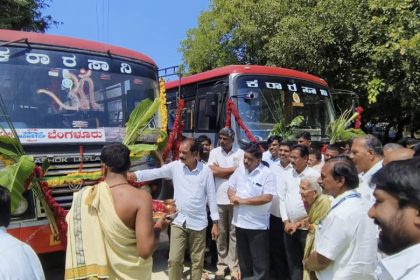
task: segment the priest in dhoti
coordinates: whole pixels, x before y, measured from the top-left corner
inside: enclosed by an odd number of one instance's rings
[[[164,225],[164,219],[159,220],[154,227],[152,216],[152,200],[148,193],[137,189],[128,184],[126,175],[130,165],[128,148],[121,144],[112,144],[104,147],[101,154],[105,181],[93,186],[85,187],[74,195],[72,206],[67,216],[68,230],[68,240],[67,245],[65,279],[151,279],[152,267],[152,255],[156,245],[155,234]]]

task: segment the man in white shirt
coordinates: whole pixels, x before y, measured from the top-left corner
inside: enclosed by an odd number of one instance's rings
[[[382,145],[378,138],[372,135],[368,134],[368,135],[358,137],[354,139],[352,143],[350,157],[355,164],[360,178],[361,183],[358,190],[362,195],[362,197],[373,203],[374,200],[373,195],[374,184],[372,184],[371,179],[374,174],[382,167],[383,163],[383,152]]]
[[[179,160],[163,165],[162,167],[149,170],[135,171],[136,181],[147,181],[159,178],[168,178],[173,180],[174,192],[174,197],[179,212],[171,227],[170,248],[168,263],[168,274],[170,280],[177,280],[182,279],[184,255],[187,245],[190,251],[191,265],[191,280],[201,280],[204,261],[206,230],[207,224],[206,201],[209,206],[213,223],[212,232],[213,240],[217,239],[219,232],[218,224],[219,216],[217,208],[213,174],[209,168],[200,161],[197,160],[200,144],[195,142],[192,138],[188,138],[182,142],[179,151]]]
[[[235,170],[228,182],[229,188],[228,194],[231,202],[235,205],[234,210],[233,224],[235,225],[237,241],[237,247],[239,258],[239,263],[241,275],[241,279],[268,279],[270,267],[269,242],[269,212],[273,195],[275,195],[275,176],[268,168],[261,164],[262,153],[258,145],[254,144],[250,144],[245,150],[244,161],[244,165]]]
[[[331,202],[331,207],[325,219],[319,223],[317,231],[316,230],[314,251],[304,262],[305,268],[310,271],[315,271],[316,275],[319,280],[343,279],[353,280],[371,280],[375,279],[375,275],[376,257],[377,253],[376,246],[376,228],[372,220],[367,215],[367,207],[366,202],[356,190],[359,184],[359,180],[356,168],[353,162],[347,156],[338,156],[326,162],[321,171],[321,175],[319,183],[323,189],[323,193],[330,195],[335,199]]]
[[[238,167],[243,164],[243,159],[244,151],[233,145],[235,135],[233,129],[225,127],[219,131],[219,147],[210,151],[208,165],[212,171],[215,179],[217,202],[220,219],[219,223],[220,235],[216,242],[218,255],[216,279],[224,279],[228,269],[232,278],[238,278],[238,262],[236,246],[236,236],[234,226],[232,225],[233,209],[233,205],[231,204],[227,195],[227,182],[229,178]]]
[[[307,166],[309,151],[307,147],[303,145],[296,145],[291,148],[290,158],[293,169],[288,172],[287,173],[283,180],[285,185],[283,193],[280,193],[280,209],[281,215],[284,225],[284,241],[286,252],[288,266],[291,280],[300,280],[303,276],[303,270],[302,261],[306,242],[307,230],[299,228],[300,222],[308,216],[300,194],[300,182],[302,178],[306,176],[319,177],[319,172]]]
[[[271,136],[267,139],[268,149],[268,150],[264,152],[262,156],[262,160],[269,164],[269,166],[271,166],[279,163],[280,162],[279,153],[279,146],[282,140],[282,136]]]
[[[311,146],[311,136],[310,132],[306,131],[305,131],[301,133],[297,135],[296,134],[297,144],[306,146],[309,149]]]
[[[272,205],[270,211],[270,262],[271,266],[270,271],[270,275],[271,279],[288,279],[289,272],[287,262],[284,243],[284,224],[281,217],[280,204],[280,196],[284,196],[285,190],[285,179],[288,172],[292,172],[293,168],[290,162],[290,145],[286,143],[280,143],[278,150],[280,162],[270,166],[270,169],[276,177],[276,194],[272,200]]]
[[[420,280],[420,274],[420,177],[420,157],[407,160],[391,162],[373,176],[373,182],[376,186],[374,193],[376,201],[369,211],[369,215],[381,229],[378,245],[379,249],[390,256],[380,259],[377,271],[377,276],[379,280]]]
[[[9,193],[5,187],[0,186],[0,260],[1,258],[0,267],[0,279],[28,279],[41,280],[45,279],[42,267],[38,257],[30,246],[13,237],[13,236],[7,233],[6,228],[10,225],[11,203]]]
[[[324,155],[324,160],[325,162],[332,158],[337,156],[341,154],[342,153],[342,149],[340,145],[337,143],[333,143],[335,144],[328,144]]]
[[[198,136],[195,140],[197,141],[195,142],[201,143],[202,147],[202,149],[199,154],[200,158],[200,160],[207,164],[208,161],[210,152],[212,148],[211,141],[211,140],[208,136],[203,134],[203,135]]]

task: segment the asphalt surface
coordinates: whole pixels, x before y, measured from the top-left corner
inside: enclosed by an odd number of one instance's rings
[[[168,236],[166,232],[162,232],[160,236],[157,248],[153,256],[154,263],[153,265],[152,280],[164,280],[168,279],[167,263],[169,248]],[[64,278],[65,256],[65,252],[55,252],[57,253],[43,254],[39,255],[41,262],[43,266],[45,275],[47,280],[65,279]],[[211,265],[210,257],[207,253],[205,263],[205,267],[204,271],[209,275],[209,279],[214,279],[214,274],[216,270],[215,266]],[[189,279],[190,268],[187,260],[184,266],[184,275],[183,279]],[[229,275],[226,279],[230,279]]]

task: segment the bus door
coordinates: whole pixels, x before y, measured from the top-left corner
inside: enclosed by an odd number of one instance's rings
[[[226,110],[226,104],[228,88],[227,80],[225,77],[224,79],[220,79],[209,82],[199,84],[197,88],[196,105],[197,103],[196,110],[197,119],[194,131],[194,137],[197,137],[201,135],[207,135],[211,140],[215,148],[218,140],[217,133],[224,125]]]
[[[184,99],[185,103],[183,117],[184,115],[184,124],[183,135],[187,137],[193,137],[193,133],[195,124],[196,92],[197,84],[193,84],[181,87],[181,94],[178,93],[178,88],[171,90],[167,90],[168,126],[168,130],[172,130],[175,121],[177,106],[178,108],[177,98],[178,96],[183,99]]]

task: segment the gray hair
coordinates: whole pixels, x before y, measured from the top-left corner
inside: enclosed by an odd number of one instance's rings
[[[397,143],[387,143],[387,144],[383,146],[383,151],[388,150],[390,151],[400,149],[404,149],[404,146],[401,145]]]
[[[315,191],[318,196],[322,194],[322,189],[320,185],[318,183],[318,177],[312,176],[305,176],[300,180],[308,182],[309,185],[312,190]]]
[[[383,156],[383,149],[382,144],[378,138],[373,135],[369,134],[367,134],[367,135],[356,138],[357,139],[359,139],[364,140],[364,144],[366,149],[369,150],[373,150],[376,155],[379,156]]]
[[[220,135],[226,136],[232,139],[233,140],[234,140],[235,134],[233,130],[234,129],[232,129],[228,127],[223,127],[225,128],[220,129],[219,134]]]

